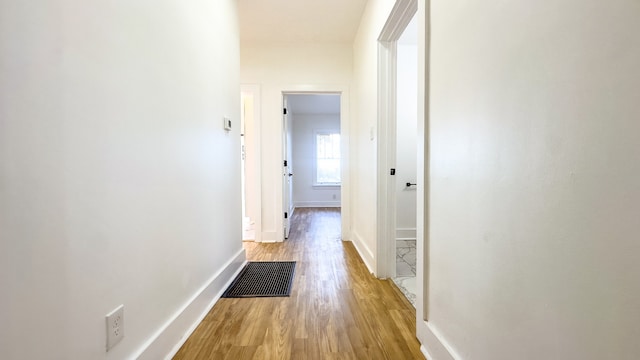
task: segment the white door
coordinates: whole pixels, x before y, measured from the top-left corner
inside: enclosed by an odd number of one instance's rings
[[[284,222],[283,220],[284,228],[284,237],[286,240],[289,236],[290,226],[290,221],[293,209],[292,188],[292,179],[293,175],[292,162],[291,139],[291,131],[288,120],[287,111],[287,98],[285,94],[283,97],[283,198]]]

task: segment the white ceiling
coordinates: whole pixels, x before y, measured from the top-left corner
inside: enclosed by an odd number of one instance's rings
[[[354,38],[367,0],[238,0],[241,42],[318,42],[323,43],[352,42]]]
[[[340,114],[340,95],[334,94],[296,94],[294,95],[287,95],[287,112],[293,114]]]

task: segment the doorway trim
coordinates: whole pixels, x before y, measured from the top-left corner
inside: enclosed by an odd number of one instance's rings
[[[261,168],[260,150],[261,148],[261,122],[260,118],[261,114],[261,90],[260,85],[254,84],[241,84],[241,99],[249,96],[253,98],[253,113],[250,122],[245,119],[244,128],[246,152],[246,157],[250,159],[248,163],[250,175],[249,179],[245,178],[247,184],[246,191],[251,194],[244,193],[247,198],[246,204],[247,208],[247,212],[254,224],[255,237],[254,242],[262,242],[262,213]]]
[[[377,217],[376,275],[380,278],[389,278],[395,275],[396,202],[396,178],[390,173],[396,166],[396,129],[397,59],[397,42],[417,11],[418,5],[417,0],[398,0],[394,6],[378,38],[378,146],[377,151],[378,179],[377,198],[379,199],[377,209]]]
[[[281,88],[280,102],[282,103],[286,95],[302,94],[306,95],[323,94],[334,94],[340,96],[340,113],[341,155],[341,194],[340,198],[341,206],[341,240],[351,241],[351,222],[350,183],[350,152],[349,129],[350,124],[349,117],[349,107],[350,103],[349,94],[349,87],[345,85],[329,85],[295,85],[285,86]],[[279,226],[282,231],[281,239],[284,239],[284,226]],[[284,177],[281,177],[282,181],[281,188],[284,188]],[[285,146],[282,142],[280,146]],[[280,221],[284,221],[283,217]],[[284,193],[282,195],[284,200]],[[283,203],[284,201],[278,202]]]
[[[429,154],[429,121],[430,91],[429,86],[431,1],[417,1],[417,10],[413,10],[417,16],[418,30],[418,118],[417,131],[418,135],[417,152],[417,220],[416,228],[417,246],[417,268],[416,335],[422,345],[421,350],[426,358],[453,359],[455,353],[439,332],[431,325],[429,313],[429,277],[430,269],[429,236],[430,161]],[[389,84],[395,85],[395,78],[384,77],[395,73],[389,70],[393,53],[387,43],[398,39],[397,30],[406,28],[407,10],[415,8],[416,0],[397,0],[392,12],[379,38],[379,59],[386,59],[380,62],[379,70],[379,107],[385,112],[379,112],[379,130],[386,131],[389,119],[388,107],[394,99],[389,96]],[[382,214],[381,208],[386,206],[388,183],[388,153],[379,151],[378,165],[379,169],[378,195],[382,194],[378,206],[378,215]],[[385,246],[386,233],[379,233],[377,240],[378,249]],[[376,259],[379,266],[385,267],[385,260]],[[388,135],[385,131],[378,139],[388,139]],[[377,217],[378,224],[384,223],[387,219]]]
[[[291,225],[290,220],[294,210],[292,195],[293,180],[292,177],[292,155],[290,139],[292,132],[292,127],[290,123],[288,111],[288,101],[287,94],[283,93],[282,100],[283,98],[282,105],[283,110],[282,117],[282,157],[284,162],[283,167],[283,182],[282,196],[283,204],[283,241],[288,239]]]

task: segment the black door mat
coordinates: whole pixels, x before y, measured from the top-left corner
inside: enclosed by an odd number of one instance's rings
[[[296,261],[272,261],[268,262],[248,262],[221,297],[226,298],[270,297],[285,297],[290,296]]]

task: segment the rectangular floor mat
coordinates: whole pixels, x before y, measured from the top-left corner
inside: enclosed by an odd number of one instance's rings
[[[267,262],[248,262],[221,297],[225,298],[265,297],[283,297],[290,296],[296,262],[294,261],[271,261]]]

